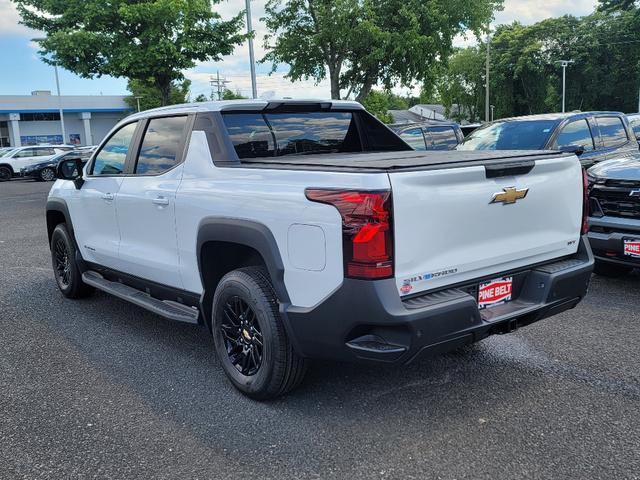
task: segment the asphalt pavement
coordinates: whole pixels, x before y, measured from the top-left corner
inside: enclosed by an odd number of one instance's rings
[[[44,214],[46,196],[51,184],[16,181],[0,184],[0,478],[222,479],[226,478],[483,479],[640,479],[640,274],[614,280],[594,277],[588,298],[575,309],[504,336],[494,336],[475,345],[405,367],[315,363],[300,389],[276,401],[261,403],[244,398],[231,387],[214,357],[212,342],[203,328],[173,323],[103,293],[82,301],[65,300],[57,290],[51,269]]]

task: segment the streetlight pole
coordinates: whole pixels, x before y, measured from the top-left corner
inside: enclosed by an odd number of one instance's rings
[[[566,69],[568,65],[575,63],[573,60],[560,60],[556,62],[559,63],[562,68],[563,71],[562,76],[562,113],[566,112],[565,111],[566,86]]]
[[[485,101],[485,121],[488,122],[490,121],[490,43],[491,39],[490,37],[490,33],[488,30],[487,35],[487,43],[486,50],[487,48],[486,57],[486,63],[485,67],[486,71],[485,78],[486,78]]]
[[[66,136],[64,120],[63,112],[63,108],[60,90],[60,86],[59,81],[57,64],[55,62],[54,65],[55,77],[57,92],[59,107],[59,112],[61,125],[62,137],[62,144],[66,144]]]
[[[257,98],[257,88],[256,81],[255,60],[254,55],[253,36],[252,38],[253,32],[252,24],[251,11],[250,0],[246,0],[246,10],[247,32],[249,35],[248,42],[249,50],[250,66],[252,89],[252,98],[255,99]]]

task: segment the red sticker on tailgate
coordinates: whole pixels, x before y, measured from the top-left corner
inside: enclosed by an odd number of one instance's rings
[[[624,239],[624,254],[631,257],[640,258],[640,239]]]
[[[502,277],[479,285],[478,296],[478,307],[481,309],[498,305],[510,301],[512,298],[513,282],[513,277]]]

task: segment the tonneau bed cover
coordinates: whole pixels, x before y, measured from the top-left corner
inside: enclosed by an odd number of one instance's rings
[[[260,165],[277,167],[302,167],[322,169],[337,169],[383,171],[393,171],[417,168],[421,170],[463,166],[482,165],[515,162],[532,162],[538,159],[568,155],[560,151],[536,150],[524,151],[438,151],[418,152],[414,151],[382,152],[330,153],[306,155],[292,155],[272,157],[246,158],[241,160],[242,164]]]

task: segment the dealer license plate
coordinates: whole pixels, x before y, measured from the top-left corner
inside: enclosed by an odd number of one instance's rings
[[[640,239],[636,238],[624,238],[624,255],[629,256],[635,258],[640,258]]]
[[[505,303],[511,301],[513,290],[513,277],[500,277],[479,285],[478,294],[478,305],[479,309],[491,308]]]

